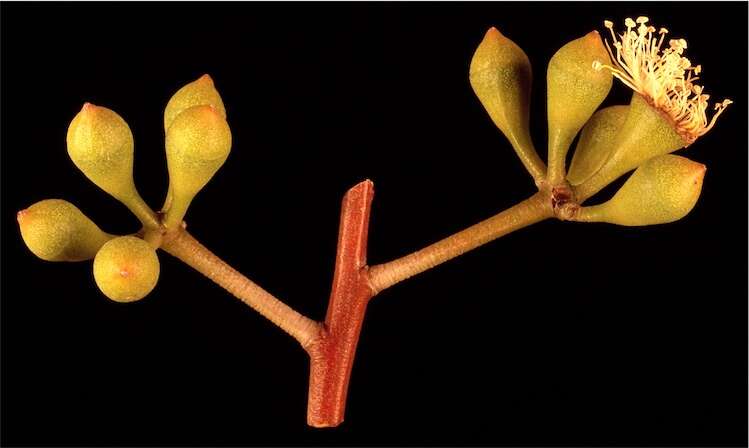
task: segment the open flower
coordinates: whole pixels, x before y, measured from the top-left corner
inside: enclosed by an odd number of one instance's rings
[[[711,129],[719,116],[731,102],[727,99],[714,105],[716,112],[709,121],[707,115],[709,95],[703,93],[703,88],[695,83],[702,69],[700,65],[694,66],[683,54],[687,44],[684,39],[673,39],[669,41],[668,48],[661,50],[668,30],[661,28],[656,35],[656,28],[648,25],[648,18],[642,16],[633,21],[630,17],[625,20],[626,32],[617,35],[613,29],[613,22],[604,21],[605,27],[609,29],[613,40],[614,53],[608,41],[606,46],[612,62],[610,66],[598,60],[592,62],[595,70],[606,69],[634,91],[626,117],[611,142],[606,160],[600,168],[575,188],[577,201],[584,201],[624,174],[635,169],[652,158],[671,153],[692,143]]]
[[[713,127],[718,117],[731,102],[728,98],[714,105],[716,112],[708,122],[707,114],[709,95],[703,93],[703,88],[695,83],[702,69],[700,65],[694,66],[687,58],[682,56],[688,44],[684,39],[669,39],[668,48],[661,50],[665,37],[668,32],[667,28],[660,28],[656,36],[656,27],[647,25],[649,18],[641,16],[634,21],[630,17],[625,20],[626,31],[618,36],[614,31],[612,22],[607,20],[603,23],[610,31],[616,52],[615,56],[607,40],[606,45],[614,66],[595,61],[593,67],[599,70],[606,68],[625,84],[647,99],[652,106],[664,112],[672,120],[677,132],[683,137],[687,146],[706,133]]]

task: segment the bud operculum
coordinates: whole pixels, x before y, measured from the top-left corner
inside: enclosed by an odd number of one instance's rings
[[[207,74],[205,74],[198,79],[184,86],[180,89],[172,96],[167,105],[164,112],[164,128],[166,133],[176,117],[185,110],[191,107],[201,105],[208,105],[213,106],[217,113],[226,120],[226,113],[223,101],[215,87],[212,78]]]

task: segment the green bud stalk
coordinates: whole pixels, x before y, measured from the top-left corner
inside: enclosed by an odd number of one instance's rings
[[[687,145],[687,141],[678,133],[671,119],[664,113],[649,104],[647,100],[638,93],[634,93],[629,108],[626,120],[612,145],[615,149],[607,160],[595,174],[575,188],[577,200],[581,202],[590,197],[624,174],[636,168],[653,157],[670,153]]]
[[[93,183],[128,207],[145,226],[154,228],[158,227],[158,221],[154,213],[145,203],[137,191],[133,179],[134,145],[132,133],[126,122],[115,112],[107,108],[85,103],[82,109],[70,123],[67,134],[67,147],[69,156],[73,162]]]
[[[547,72],[547,94],[549,135],[548,150],[548,180],[553,186],[565,179],[565,168],[566,156],[573,139],[606,97],[612,85],[612,76],[610,72],[592,68],[595,61],[609,61],[609,56],[598,32],[592,31],[583,37],[572,41],[561,48],[550,60]]]
[[[47,261],[80,261],[93,259],[100,247],[114,237],[104,232],[75,206],[67,201],[56,199],[50,199],[39,202],[17,213],[17,219],[23,240],[29,249],[38,257]]]
[[[612,153],[615,148],[613,144],[626,119],[628,112],[628,106],[617,105],[605,108],[598,111],[594,114],[583,128],[571,161],[567,175],[568,182],[574,186],[582,183],[599,170]]]
[[[171,207],[166,213],[164,224],[167,228],[174,228],[180,224],[191,202],[197,193],[204,187],[226,160],[230,151],[232,138],[230,129],[225,119],[211,106],[202,105],[192,107],[184,111],[176,117],[166,134],[166,150],[172,195]]]
[[[151,245],[139,238],[132,236],[121,236],[113,239],[102,246],[94,259],[93,268],[95,282],[105,296],[116,302],[130,302],[142,299],[152,291],[158,280],[160,272],[160,265],[155,251]]]
[[[536,151],[531,139],[529,129],[529,111],[532,74],[530,61],[524,51],[515,43],[503,35],[495,28],[490,28],[473,56],[470,67],[470,81],[472,88],[493,121],[510,142],[525,167],[538,184],[545,175],[546,168]]]
[[[706,168],[703,164],[697,163],[683,157],[669,154],[656,157],[641,165],[624,184],[611,200],[597,206],[583,207],[579,210],[577,220],[591,222],[604,222],[628,226],[641,226],[668,223],[681,219],[693,209],[700,195]]]

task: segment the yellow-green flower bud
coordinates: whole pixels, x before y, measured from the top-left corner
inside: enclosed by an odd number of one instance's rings
[[[212,79],[207,73],[198,79],[184,86],[173,95],[166,106],[164,113],[164,128],[166,132],[176,117],[185,110],[191,107],[201,105],[206,105],[213,106],[217,113],[226,119],[226,111],[222,100],[218,92],[215,87]],[[172,187],[170,182],[165,202],[162,211],[167,212],[171,207],[173,196]]]
[[[168,166],[173,196],[172,204],[165,220],[165,226],[171,227],[179,224],[184,216],[190,203],[196,194],[201,190],[224,163],[230,151],[232,138],[230,129],[225,119],[211,106],[202,105],[189,108],[177,116],[167,132],[166,139],[166,149]]]
[[[132,236],[121,236],[113,239],[102,246],[94,259],[93,270],[95,281],[102,292],[110,299],[119,302],[130,302],[140,300],[151,292],[158,281],[160,270],[160,265],[155,251],[151,245],[139,238]]]
[[[134,144],[132,133],[126,122],[115,112],[107,108],[86,103],[70,124],[67,133],[67,147],[69,156],[77,167],[96,185],[124,204],[144,223],[152,226],[157,225],[153,213],[143,201],[136,189],[133,179]]]
[[[576,188],[576,194],[579,201],[585,200],[624,174],[636,168],[646,161],[654,157],[670,153],[685,146],[687,142],[677,131],[671,119],[664,113],[650,105],[644,97],[634,92],[626,119],[617,135],[613,144],[614,149],[610,156],[597,172]]]
[[[567,177],[568,182],[572,185],[579,185],[596,172],[604,164],[615,148],[613,144],[618,133],[621,129],[628,113],[628,107],[620,105],[605,108],[596,112],[583,128],[571,161]]]
[[[474,91],[495,124],[509,140],[523,164],[536,181],[540,181],[545,175],[545,167],[538,155],[531,140],[529,129],[529,109],[532,78],[531,64],[527,56],[519,46],[503,35],[495,28],[490,28],[473,56],[470,67],[470,82]]]
[[[113,237],[104,232],[75,206],[67,201],[56,199],[50,199],[38,202],[24,210],[18,212],[17,217],[22,237],[28,248],[39,258],[49,261],[79,261],[92,259],[103,244]]]
[[[164,128],[166,132],[176,117],[185,110],[191,107],[201,105],[208,105],[213,106],[217,113],[226,119],[226,111],[222,100],[218,92],[215,88],[212,79],[207,73],[198,79],[186,85],[180,89],[172,96],[167,105],[164,112]]]
[[[598,32],[592,31],[583,37],[572,41],[561,48],[550,60],[547,72],[547,91],[549,138],[548,148],[549,182],[555,184],[563,180],[567,153],[573,139],[606,97],[611,87],[613,76],[607,71],[594,69],[593,64],[597,61],[609,61],[609,56]]]
[[[612,199],[601,205],[580,208],[578,217],[579,221],[605,222],[627,226],[639,226],[668,223],[681,219],[691,211],[699,197],[706,169],[704,165],[676,155],[663,155],[651,159],[639,167],[625,183]]]

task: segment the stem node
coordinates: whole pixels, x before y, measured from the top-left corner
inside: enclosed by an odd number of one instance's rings
[[[343,422],[349,381],[358,342],[368,302],[376,294],[370,285],[367,263],[367,239],[371,204],[374,194],[373,182],[366,180],[351,188],[343,198],[334,276],[326,317],[321,337],[306,348],[310,358],[310,373],[307,422],[312,427],[328,427],[337,426]]]

